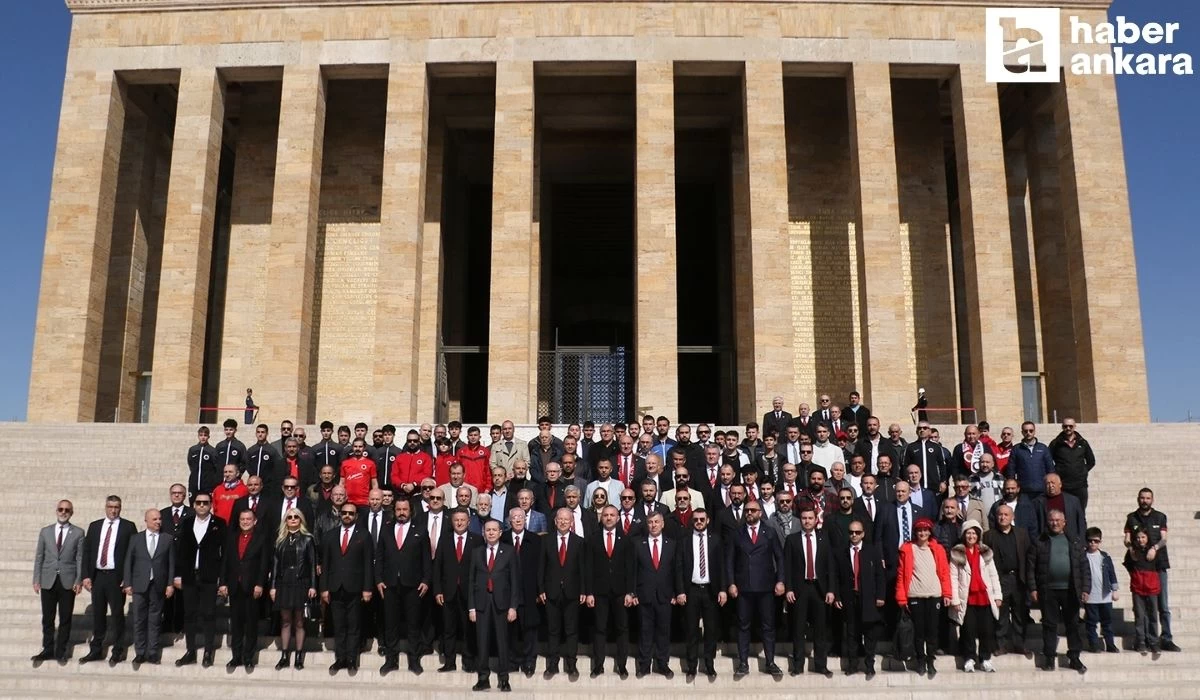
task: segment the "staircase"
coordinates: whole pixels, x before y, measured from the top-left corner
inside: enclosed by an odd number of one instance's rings
[[[678,675],[670,682],[657,675],[621,682],[612,671],[589,681],[587,660],[580,658],[581,681],[570,683],[563,673],[550,681],[513,674],[515,692],[573,697],[654,696],[679,691],[713,697],[737,693],[747,697],[776,698],[801,692],[810,697],[946,698],[1004,698],[1053,694],[1057,700],[1150,697],[1160,700],[1199,697],[1200,591],[1200,526],[1194,518],[1197,503],[1189,487],[1194,482],[1191,459],[1168,459],[1168,455],[1200,454],[1200,426],[1164,425],[1079,426],[1080,433],[1092,443],[1099,465],[1092,473],[1088,523],[1104,529],[1106,550],[1114,557],[1122,587],[1115,613],[1117,635],[1125,637],[1122,654],[1083,654],[1090,671],[1084,676],[1065,670],[1048,673],[1036,670],[1032,661],[1011,654],[996,659],[997,674],[962,674],[944,657],[934,680],[891,669],[886,663],[872,682],[856,677],[786,677],[779,683],[757,672],[734,684],[730,657],[717,657],[718,680],[686,684],[676,657],[672,664]],[[344,672],[332,679],[326,671],[333,654],[324,648],[309,654],[305,671],[274,671],[273,638],[253,673],[224,671],[228,648],[219,649],[214,668],[172,665],[183,652],[183,639],[164,637],[163,664],[134,671],[128,661],[111,669],[105,662],[80,666],[73,657],[64,667],[50,661],[35,668],[28,658],[40,649],[40,603],[30,586],[37,530],[53,521],[56,500],[67,497],[75,503],[74,523],[83,527],[103,514],[104,497],[112,492],[124,498],[124,515],[142,527],[142,511],[167,504],[168,484],[186,478],[184,454],[195,439],[195,426],[97,425],[40,425],[0,423],[0,462],[11,486],[0,491],[0,516],[6,536],[0,543],[0,697],[51,697],[126,698],[132,695],[171,697],[254,695],[259,697],[328,698],[348,688],[359,698],[394,698],[398,690],[420,697],[462,696],[476,680],[470,673],[435,674],[436,658],[425,659],[426,674],[417,677],[403,670],[381,678],[376,670],[382,662],[373,651],[363,655],[363,669],[352,678]],[[1132,613],[1127,575],[1120,566],[1124,516],[1136,507],[1136,491],[1144,485],[1156,490],[1156,507],[1170,518],[1171,591],[1174,639],[1185,652],[1162,655],[1158,661],[1132,653]],[[90,595],[83,591],[75,602],[74,657],[83,655],[91,630]],[[946,425],[942,435],[957,436],[962,430]],[[1050,439],[1053,426],[1042,427],[1042,438]],[[1035,627],[1030,648],[1041,644]],[[537,429],[517,431],[528,439]],[[319,641],[310,635],[310,650]]]

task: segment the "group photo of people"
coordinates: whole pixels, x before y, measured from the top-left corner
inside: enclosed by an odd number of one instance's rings
[[[125,663],[131,646],[133,668],[162,664],[162,645],[181,633],[184,651],[173,663],[253,673],[258,666],[304,670],[309,652],[333,651],[329,674],[355,673],[376,653],[381,675],[400,671],[474,674],[474,690],[510,690],[513,677],[533,678],[541,655],[543,678],[615,675],[718,678],[718,651],[729,658],[735,681],[755,672],[775,677],[858,675],[870,682],[879,673],[994,673],[997,655],[1023,655],[1034,669],[1087,672],[1084,654],[1120,654],[1112,603],[1128,594],[1135,616],[1131,651],[1153,657],[1180,650],[1171,636],[1167,515],[1155,509],[1152,489],[1133,490],[1123,532],[1104,532],[1087,520],[1089,477],[1097,458],[1072,417],[1045,443],[1034,422],[996,428],[983,421],[947,436],[915,412],[915,435],[878,419],[853,391],[841,406],[825,393],[791,413],[777,396],[771,411],[737,429],[647,415],[621,423],[574,422],[558,435],[549,417],[540,418],[534,439],[518,440],[512,420],[493,425],[425,424],[410,430],[322,422],[311,443],[305,427],[284,420],[275,439],[264,423],[243,443],[237,419],[224,420],[220,440],[204,425],[173,476],[163,477],[164,506],[128,515],[118,491],[104,499],[104,517],[82,526],[72,522],[75,504],[63,499],[37,540],[32,585],[42,602],[42,646],[33,663],[70,661],[72,620],[80,594],[90,594],[91,637],[77,663]],[[437,668],[422,666],[435,653]]]

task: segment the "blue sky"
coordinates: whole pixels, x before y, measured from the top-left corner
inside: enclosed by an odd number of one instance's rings
[[[1200,300],[1200,230],[1200,131],[1196,127],[1200,106],[1200,76],[1184,77],[1121,77],[1118,86],[1132,211],[1153,420],[1183,421],[1191,410],[1200,420],[1200,316],[1189,308]],[[0,345],[0,420],[24,419],[48,198],[70,18],[61,0],[11,0],[0,3],[0,65],[4,66],[3,85],[6,98],[0,120],[0,235],[8,268],[0,278],[0,297],[7,305],[5,342]],[[1189,0],[1115,0],[1110,13],[1136,22],[1177,21],[1182,25],[1174,50],[1200,58],[1200,2]]]

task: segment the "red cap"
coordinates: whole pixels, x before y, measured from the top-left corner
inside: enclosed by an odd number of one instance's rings
[[[917,519],[914,525],[914,531],[925,530],[932,531],[934,528],[934,522],[930,519],[926,517],[922,517]]]

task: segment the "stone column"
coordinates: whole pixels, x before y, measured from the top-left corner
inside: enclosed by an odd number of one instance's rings
[[[288,65],[283,73],[269,251],[265,260],[268,298],[261,346],[268,356],[262,365],[263,376],[270,384],[254,392],[264,420],[275,421],[286,419],[301,421],[308,420],[313,319],[312,315],[318,216],[326,104],[325,80],[318,65]]]
[[[774,395],[782,395],[790,406],[798,404],[793,369],[793,325],[791,296],[779,287],[780,281],[789,279],[788,201],[785,120],[782,63],[778,61],[746,61],[744,81],[744,134],[749,202],[748,208],[752,273],[754,400],[738,407],[742,418],[756,419],[769,409]]]
[[[663,314],[662,309],[675,309],[676,285],[675,131],[674,124],[674,69],[671,61],[638,62],[636,70],[636,220],[635,338],[636,408],[678,419],[678,339],[677,320],[674,313]]]
[[[68,71],[65,80],[52,182],[29,390],[28,419],[32,422],[93,421],[96,407],[102,327],[116,192],[126,110],[123,86],[113,71]]]
[[[488,418],[492,423],[510,419],[517,423],[530,423],[536,419],[539,322],[538,305],[540,286],[537,265],[540,242],[534,234],[534,67],[531,61],[501,61],[496,66],[495,124],[493,165],[492,242],[488,352]]]
[[[885,424],[908,414],[917,389],[912,314],[913,292],[910,276],[903,275],[897,268],[899,248],[907,246],[906,234],[901,229],[899,214],[899,192],[890,67],[887,63],[855,63],[850,83],[852,168],[859,191],[859,244],[862,251],[862,287],[866,301],[866,350],[863,394],[865,402]]]
[[[1023,419],[1023,409],[1018,327],[1013,278],[1010,225],[997,85],[985,83],[983,64],[963,64],[951,83],[966,301],[970,353],[972,397],[978,421],[985,419],[996,425]]]
[[[425,182],[428,105],[428,79],[424,63],[392,63],[389,69],[381,208],[380,273],[377,292],[376,311],[373,412],[376,418],[419,423],[432,417],[430,412],[418,413],[416,405],[417,375],[436,371],[436,366],[425,367],[418,359],[422,326],[436,324],[437,318],[426,319],[420,314],[423,294],[437,292],[422,285],[422,250],[429,242],[424,240]]]
[[[1143,422],[1149,419],[1147,379],[1125,168],[1114,78],[1110,76],[1077,76],[1066,70],[1063,83],[1055,88],[1055,117],[1065,233],[1066,271],[1069,281],[1074,323],[1081,422]],[[1062,274],[1062,269],[1047,274]]]
[[[184,423],[198,420],[203,368],[213,236],[225,103],[224,86],[215,68],[185,68],[181,70],[168,191],[155,336],[153,375],[150,409],[151,423]]]

